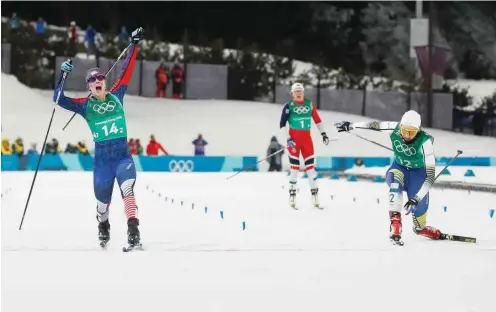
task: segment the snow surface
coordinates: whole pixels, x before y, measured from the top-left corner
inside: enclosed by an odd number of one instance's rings
[[[320,180],[322,211],[310,206],[308,181],[299,180],[299,212],[287,207],[286,175],[265,173],[242,174],[228,181],[225,174],[139,173],[135,189],[139,212],[141,236],[146,250],[127,254],[120,252],[127,238],[123,203],[116,188],[110,214],[112,239],[107,251],[102,251],[98,246],[91,172],[40,172],[35,187],[22,229],[18,229],[33,172],[2,172],[2,310],[11,312],[24,311],[174,311],[353,311],[418,312],[418,304],[411,304],[413,299],[421,302],[423,312],[488,312],[494,309],[494,282],[496,275],[496,217],[489,218],[489,208],[495,208],[496,195],[445,190],[432,192],[428,222],[448,233],[477,237],[477,244],[430,240],[413,234],[411,218],[403,219],[405,247],[395,247],[388,242],[389,222],[386,202],[387,190],[385,184],[358,182],[352,185],[344,181]],[[247,230],[241,229],[244,220]],[[220,218],[221,209],[225,219]]]
[[[193,155],[192,140],[201,132],[209,143],[205,153],[210,156],[236,156],[251,155],[265,157],[271,136],[276,135],[281,143],[286,143],[286,136],[279,128],[279,123],[282,105],[257,102],[211,100],[179,100],[147,98],[127,95],[124,100],[129,137],[140,138],[144,147],[148,142],[150,134],[154,134],[166,149],[173,155]],[[31,89],[23,85],[13,76],[2,73],[1,111],[2,115],[2,136],[12,140],[19,136],[23,138],[26,146],[33,142],[38,142],[38,149],[43,141],[54,106],[52,99],[53,91]],[[353,157],[376,156],[392,156],[389,151],[362,140],[350,134],[337,132],[332,124],[342,120],[356,121],[366,121],[372,119],[354,115],[325,111],[320,111],[328,136],[339,139],[325,147],[316,126],[312,130],[317,156],[348,156]],[[496,156],[496,138],[484,137],[433,129],[427,129],[435,138],[435,146],[436,156],[455,156],[457,148],[464,150],[464,156]],[[66,130],[61,130],[73,114],[57,106],[49,138],[56,137],[63,149],[68,142],[75,143],[85,139],[91,149],[93,145],[91,133],[85,122],[80,116],[76,116]],[[388,134],[362,130],[355,130],[361,135],[386,145],[390,146]],[[87,96],[87,94],[67,92],[68,96]],[[284,165],[287,165],[287,157],[283,157]]]

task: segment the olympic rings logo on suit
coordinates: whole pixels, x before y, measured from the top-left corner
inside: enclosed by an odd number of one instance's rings
[[[188,161],[181,160],[177,161],[175,160],[171,160],[169,163],[169,170],[172,172],[192,172],[194,169],[194,164],[192,160],[186,160]]]
[[[107,101],[109,102],[104,102],[100,105],[97,104],[93,105],[93,109],[94,111],[100,113],[98,114],[103,114],[106,112],[110,112],[114,110],[117,105],[114,101]]]
[[[310,108],[306,106],[297,106],[299,107],[295,107],[293,110],[294,113],[301,114],[308,113],[310,110]]]
[[[407,146],[408,145],[404,144],[397,140],[396,139],[393,143],[394,147],[397,152],[403,153],[407,156],[411,156],[416,155],[416,151],[415,148]]]

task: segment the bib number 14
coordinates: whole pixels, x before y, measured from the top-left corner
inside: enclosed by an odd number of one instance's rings
[[[104,126],[100,128],[103,130],[105,138],[111,134],[114,134],[123,133],[123,128],[119,129],[116,125],[115,123],[112,123],[109,130],[108,125],[104,125]],[[94,136],[97,137],[98,137],[98,133],[95,133]]]
[[[119,130],[115,124],[116,123],[112,123],[112,124],[109,131],[107,125],[104,125],[102,128],[102,129],[105,133],[105,136],[107,136],[111,133],[117,134],[118,132],[119,134]],[[122,128],[120,132],[122,133]]]

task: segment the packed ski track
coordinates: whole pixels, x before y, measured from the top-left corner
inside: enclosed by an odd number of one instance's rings
[[[121,252],[127,241],[124,205],[116,187],[110,208],[111,238],[105,250],[99,246],[91,172],[45,172],[39,173],[22,230],[18,229],[33,172],[2,172],[2,189],[10,189],[8,196],[2,196],[2,308],[6,311],[50,310],[55,311],[133,311],[137,309],[151,311],[255,311],[329,311],[332,307],[342,311],[382,310],[386,311],[418,311],[406,294],[390,295],[395,285],[406,290],[408,295],[421,296],[423,311],[491,311],[494,305],[492,284],[496,278],[496,219],[489,216],[489,211],[496,203],[496,194],[443,190],[432,190],[428,221],[446,233],[477,237],[477,244],[447,241],[433,241],[413,234],[411,219],[405,216],[403,223],[404,247],[393,246],[389,241],[389,221],[387,205],[387,187],[381,183],[319,179],[321,209],[313,207],[307,180],[299,178],[296,199],[299,210],[290,209],[286,173],[243,173],[227,181],[228,173],[139,173],[135,189],[143,248],[129,253]]]

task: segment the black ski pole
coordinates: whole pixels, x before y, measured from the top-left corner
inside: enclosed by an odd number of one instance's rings
[[[434,181],[437,180],[444,170],[450,166],[456,158],[462,154],[464,152],[461,150],[457,150],[457,153],[445,166],[436,176],[434,180]],[[391,151],[393,151],[394,150],[390,148],[377,142],[370,140],[359,135],[354,133],[350,133],[364,140],[379,146]]]
[[[393,149],[382,144],[368,139],[361,136],[357,134],[349,132],[351,134],[352,134],[357,137],[364,140],[376,145],[377,145],[388,150],[393,151]]]
[[[285,147],[271,154],[265,158],[259,161],[254,164],[252,164],[243,168],[239,171],[232,175],[226,178],[229,179],[245,171],[254,167],[261,162],[266,160],[282,152],[287,148]]]
[[[130,47],[131,46],[131,42],[121,53],[118,57],[117,59],[111,67],[106,73],[105,75],[106,77],[115,66],[117,63],[123,56]],[[66,128],[70,123],[76,115],[76,113],[75,112],[63,128],[62,131],[65,131]]]
[[[21,230],[25,216],[28,206],[33,189],[37,176],[42,157],[44,155],[44,151],[47,140],[53,119],[56,107],[58,104],[68,73],[64,72],[60,87],[60,90],[56,100],[56,104],[54,108],[53,109],[51,117],[42,148],[37,164],[37,165],[28,196],[25,206],[21,221],[19,228],[19,230]],[[72,63],[70,60],[68,61]]]

